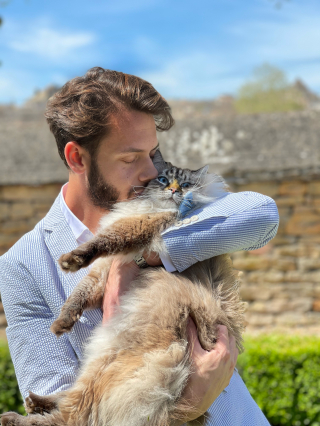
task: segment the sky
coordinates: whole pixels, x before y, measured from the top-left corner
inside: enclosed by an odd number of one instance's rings
[[[300,78],[314,91],[320,94],[320,0],[283,0],[282,8],[276,8],[273,0],[53,0],[0,0],[0,16],[4,19],[0,30],[0,103],[23,103],[38,89],[42,89],[51,84],[62,85],[68,80],[84,73],[93,65],[137,75],[151,82],[162,95],[169,99],[209,99],[225,94],[236,94],[240,86],[251,77],[253,69],[266,62],[282,69],[290,81]]]

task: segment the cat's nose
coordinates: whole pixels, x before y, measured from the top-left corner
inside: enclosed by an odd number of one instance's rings
[[[174,193],[177,191],[176,188],[170,188],[171,192]]]

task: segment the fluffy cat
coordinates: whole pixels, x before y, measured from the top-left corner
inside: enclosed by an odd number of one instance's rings
[[[70,389],[55,395],[41,397],[31,393],[24,404],[30,416],[24,417],[14,413],[3,414],[1,421],[4,426],[170,426],[177,420],[183,421],[187,413],[194,408],[182,396],[192,370],[187,334],[187,323],[189,315],[195,322],[202,347],[207,350],[213,349],[217,338],[217,324],[226,325],[229,332],[235,336],[238,349],[242,350],[241,334],[244,328],[243,304],[240,300],[238,282],[228,255],[222,255],[197,263],[181,273],[168,273],[162,268],[151,268],[141,269],[137,278],[131,285],[130,290],[122,297],[119,312],[106,324],[98,327],[87,346],[78,379]],[[185,169],[179,169],[164,161],[159,151],[155,154],[154,163],[159,173],[158,178],[151,181],[140,196],[130,201],[117,203],[113,211],[101,220],[99,232],[93,239],[61,257],[59,261],[61,268],[67,272],[76,271],[94,262],[87,276],[79,283],[63,306],[59,317],[50,329],[58,336],[70,330],[85,310],[101,307],[107,277],[112,260],[116,257],[127,263],[147,250],[162,253],[166,250],[160,234],[179,219],[179,208],[187,192],[191,192],[195,209],[212,200],[225,189],[225,184],[217,175],[207,175],[207,166],[195,172]],[[203,416],[191,424],[206,424]]]

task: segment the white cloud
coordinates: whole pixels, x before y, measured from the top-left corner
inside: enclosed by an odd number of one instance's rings
[[[152,83],[164,96],[172,98],[211,98],[223,93],[232,93],[238,88],[242,81],[241,76],[234,76],[230,71],[230,64],[222,58],[220,53],[216,52],[198,52],[193,52],[168,60],[156,71],[144,73],[141,76]]]
[[[10,48],[20,52],[29,53],[48,59],[60,59],[65,58],[79,48],[90,45],[94,42],[95,38],[93,34],[88,32],[69,32],[65,30],[59,30],[50,28],[40,27],[41,28],[35,27],[25,34],[21,32],[12,37],[8,44]]]

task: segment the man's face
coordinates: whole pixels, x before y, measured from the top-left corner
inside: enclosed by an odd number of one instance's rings
[[[102,140],[99,146],[96,158],[91,160],[87,181],[88,193],[94,205],[106,209],[110,209],[115,202],[133,198],[144,189],[148,182],[159,174],[152,163],[152,158],[158,146],[155,124],[152,116],[141,112],[124,110],[122,113],[112,117],[111,128],[109,135]]]

